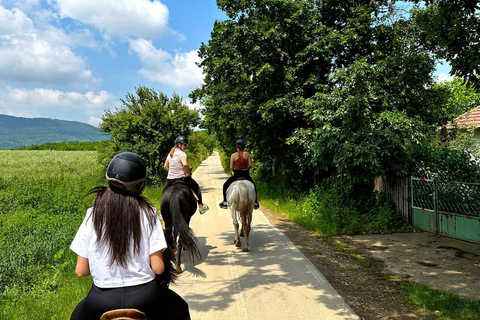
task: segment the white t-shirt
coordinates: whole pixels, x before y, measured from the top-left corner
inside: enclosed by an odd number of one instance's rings
[[[133,247],[131,258],[128,262],[128,268],[126,269],[114,263],[111,267],[108,266],[110,259],[106,247],[101,248],[97,248],[96,242],[97,238],[93,227],[92,208],[89,208],[87,213],[70,247],[76,254],[89,260],[89,266],[93,281],[96,286],[102,288],[109,288],[133,286],[146,283],[151,281],[156,277],[150,266],[150,254],[163,250],[167,247],[161,223],[155,210],[156,224],[150,229],[147,217],[143,217],[142,233],[143,235],[141,240],[140,251],[139,255],[133,255]]]
[[[182,178],[186,173],[183,166],[181,159],[184,157],[187,157],[186,153],[180,149],[176,148],[173,153],[173,157],[168,154],[167,158],[169,162],[168,165],[169,171],[168,169],[168,174],[167,179],[173,179]]]

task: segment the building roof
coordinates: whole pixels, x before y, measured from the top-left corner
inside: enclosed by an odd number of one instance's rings
[[[456,118],[451,122],[447,123],[445,127],[448,129],[452,129],[454,128],[454,124],[455,122],[458,128],[464,128],[471,127],[480,128],[480,106],[477,106],[477,107],[470,110],[461,115]]]

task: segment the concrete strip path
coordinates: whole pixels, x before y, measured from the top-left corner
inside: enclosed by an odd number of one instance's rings
[[[234,229],[229,210],[219,209],[218,204],[222,199],[222,185],[228,177],[221,166],[219,155],[215,152],[205,160],[193,174],[194,179],[200,184],[203,196],[203,202],[210,206],[210,210],[203,215],[195,214],[191,221],[191,226],[198,238],[203,259],[195,264],[191,264],[185,251],[182,255],[184,272],[180,276],[176,284],[170,288],[178,293],[188,302],[193,320],[234,320],[259,319],[263,320],[302,319],[359,319],[324,277],[313,265],[291,242],[287,237],[269,222],[260,210],[254,211],[253,222],[253,231],[250,238],[250,252],[246,253],[233,245]]]

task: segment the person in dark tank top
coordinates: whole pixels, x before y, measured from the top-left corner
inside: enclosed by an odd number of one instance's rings
[[[252,161],[250,156],[248,152],[244,151],[245,147],[245,143],[243,139],[239,139],[236,143],[236,147],[237,151],[231,155],[230,162],[230,168],[233,174],[223,185],[223,201],[219,204],[220,208],[224,209],[228,209],[228,204],[226,200],[226,193],[231,183],[235,181],[241,177],[253,183],[256,191],[256,187],[254,182],[252,178],[249,173],[249,170],[252,165]],[[256,197],[254,207],[255,210],[259,209],[259,205]]]

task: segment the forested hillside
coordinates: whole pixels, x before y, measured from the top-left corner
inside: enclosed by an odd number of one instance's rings
[[[99,141],[109,139],[109,136],[97,131],[96,128],[88,124],[74,121],[68,121],[44,118],[28,118],[16,117],[4,115],[0,115],[0,149],[12,149],[35,144],[41,144],[49,142],[76,141],[86,142],[87,141]]]

